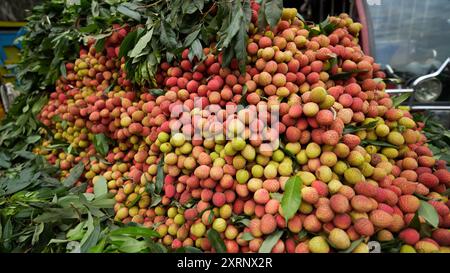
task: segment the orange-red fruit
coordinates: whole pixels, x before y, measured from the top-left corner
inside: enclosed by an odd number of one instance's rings
[[[377,194],[377,187],[371,184],[372,183],[362,182],[358,182],[355,186],[354,188],[357,194],[363,195],[367,197],[375,197]]]
[[[317,123],[321,126],[328,126],[332,124],[333,122],[334,117],[333,113],[329,110],[321,110],[317,113],[316,117]]]
[[[374,233],[374,226],[372,222],[369,219],[365,218],[359,218],[359,219],[355,221],[354,228],[356,232],[362,236],[367,236],[369,237],[373,235]]]
[[[270,199],[270,196],[268,191],[266,189],[262,188],[260,189],[259,189],[254,193],[254,197],[253,197],[256,203],[265,205]]]
[[[261,232],[264,234],[270,234],[274,232],[277,226],[277,224],[274,216],[270,214],[265,214],[261,219]]]
[[[354,210],[358,211],[359,212],[368,212],[372,210],[373,209],[372,202],[368,197],[361,195],[355,195],[351,200],[351,204]]]
[[[393,217],[388,213],[382,210],[375,210],[370,213],[370,218],[369,216],[370,221],[374,224],[374,226],[381,228],[386,228],[390,226],[393,222]]]
[[[441,246],[450,246],[450,230],[448,229],[444,229],[440,228],[433,231],[432,236],[433,239]]]
[[[413,245],[419,241],[420,239],[420,235],[418,231],[412,228],[407,228],[399,233],[399,238],[404,242],[409,245]]]
[[[350,208],[348,199],[343,195],[341,194],[334,194],[330,199],[330,206],[334,212],[339,213],[344,213],[348,211],[349,209]]]
[[[445,169],[439,169],[434,172],[434,174],[439,180],[439,182],[445,184],[448,188],[450,185],[450,172]]]
[[[322,135],[322,142],[327,145],[335,146],[339,141],[339,133],[334,130],[326,130]]]
[[[420,201],[416,196],[412,195],[404,195],[399,197],[398,205],[403,212],[406,213],[413,213],[417,211],[419,209],[420,205]]]

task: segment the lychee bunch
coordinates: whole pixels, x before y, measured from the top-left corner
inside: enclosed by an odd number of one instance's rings
[[[258,4],[252,3],[253,12],[247,47],[248,57],[245,74],[240,72],[237,59],[233,59],[228,67],[223,67],[223,53],[217,50],[214,43],[203,49],[205,59],[190,58],[188,49],[183,50],[178,61],[161,63],[156,77],[157,88],[163,91],[157,94],[145,87],[132,87],[124,69],[124,59],[118,59],[118,46],[126,34],[123,27],[109,38],[105,54],[96,51],[91,44],[74,64],[66,64],[67,76],[60,79],[49,103],[40,114],[41,121],[53,130],[54,138],[64,140],[80,151],[79,157],[53,152],[48,155],[49,161],[68,171],[76,162],[83,161],[86,166],[85,178],[90,192],[101,174],[106,180],[110,192],[115,193],[115,220],[124,223],[134,222],[156,230],[161,236],[160,242],[169,247],[195,246],[205,251],[216,251],[207,237],[207,230],[214,229],[222,237],[228,252],[258,252],[266,237],[281,230],[284,234],[273,247],[271,252],[329,252],[347,250],[354,241],[362,239],[352,252],[368,252],[367,240],[389,241],[398,237],[403,243],[402,251],[433,252],[448,252],[450,219],[448,199],[444,194],[450,184],[450,175],[443,160],[435,160],[422,132],[423,124],[416,123],[408,111],[395,108],[390,95],[385,92],[384,74],[372,57],[365,55],[358,43],[358,34],[363,26],[344,14],[330,18],[326,32],[297,18],[295,9],[284,9],[277,26],[256,29]],[[431,238],[409,226],[424,202],[424,198],[435,209],[439,219],[438,227],[432,230]],[[299,193],[302,201],[294,215],[288,219],[283,212],[282,199],[288,181],[291,176],[301,177],[302,185]],[[96,151],[93,141],[97,134],[105,134],[111,141],[111,148],[104,161],[92,159]],[[419,216],[419,222],[425,224],[427,220]],[[279,119],[271,119],[275,112]]]

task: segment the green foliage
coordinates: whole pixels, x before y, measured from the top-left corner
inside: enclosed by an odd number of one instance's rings
[[[416,113],[412,115],[416,122],[423,122],[425,126],[422,131],[427,138],[428,146],[432,151],[435,158],[445,160],[447,163],[450,162],[450,130],[446,129],[432,114]]]
[[[283,233],[283,230],[278,230],[266,237],[259,250],[259,253],[271,253],[272,250],[275,245],[281,237]]]
[[[81,240],[78,244],[80,251],[87,251],[96,240],[100,223],[110,218],[114,201],[110,195],[105,195],[96,197],[92,194],[84,193],[86,185],[71,188],[73,183],[62,183],[54,177],[58,169],[51,166],[40,156],[34,156],[31,160],[2,172],[0,183],[0,226],[3,230],[3,234],[0,239],[0,252],[57,252],[66,251],[65,247],[71,247],[67,243],[76,239]],[[78,178],[82,173],[75,167],[73,172],[65,182]]]
[[[301,204],[301,192],[302,182],[299,176],[293,176],[288,179],[285,186],[285,190],[281,202],[281,207],[282,207],[285,220],[287,221],[293,217],[298,210]]]
[[[70,4],[62,0],[48,0],[34,7],[31,14],[27,19],[28,23],[25,28],[26,34],[17,41],[23,45],[22,60],[19,66],[17,77],[20,83],[20,87],[23,91],[28,93],[37,90],[44,90],[49,87],[53,87],[55,82],[61,74],[65,74],[65,69],[64,62],[68,60],[74,60],[79,53],[80,45],[83,41],[87,43],[87,38],[90,36],[96,37],[99,33],[107,33],[113,23],[123,23],[122,15],[114,8],[123,0],[113,1],[98,1],[80,0]]]
[[[120,56],[126,56],[126,70],[134,82],[141,85],[156,86],[155,77],[159,63],[163,60],[170,62],[174,59],[178,59],[185,48],[189,48],[189,59],[204,60],[203,47],[209,46],[213,40],[217,42],[215,50],[223,53],[223,66],[228,66],[233,58],[237,59],[241,71],[245,71],[247,56],[246,48],[248,37],[248,27],[251,21],[252,13],[249,0],[241,1],[225,1],[200,0],[188,1],[183,0],[167,1],[157,1],[144,6],[142,1],[135,0],[128,3],[123,3],[118,7],[122,11],[126,5],[126,13],[130,18],[145,24],[130,33],[120,48]],[[269,22],[273,27],[281,16],[282,0],[273,1],[265,1],[265,10],[263,18]]]

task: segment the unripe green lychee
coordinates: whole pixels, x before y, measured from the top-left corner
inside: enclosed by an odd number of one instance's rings
[[[321,236],[315,236],[308,242],[308,246],[309,250],[313,253],[328,253],[330,250],[330,248],[326,240]]]
[[[322,87],[315,87],[311,92],[310,97],[311,101],[317,103],[321,103],[325,100],[327,93],[327,91]]]
[[[347,156],[347,161],[351,166],[356,167],[361,166],[364,162],[365,161],[364,157],[360,152],[356,151],[351,151],[348,157]]]
[[[217,218],[213,221],[212,228],[219,232],[219,233],[224,232],[227,226],[226,220],[222,218]]]
[[[369,249],[368,245],[362,242],[351,252],[354,253],[369,253]]]
[[[387,125],[383,124],[378,124],[380,125],[377,125],[375,129],[376,135],[380,137],[384,137],[388,135],[390,131],[389,127]]]
[[[348,234],[343,230],[338,228],[334,228],[330,233],[328,238],[330,242],[335,248],[343,250],[349,248],[351,243]]]
[[[355,168],[347,168],[349,169],[345,170],[344,175],[346,181],[351,184],[355,184],[357,183],[365,180],[359,169]]]
[[[206,230],[206,228],[204,224],[200,222],[193,224],[190,229],[190,231],[193,235],[197,237],[201,237],[205,234]]]
[[[387,137],[388,142],[394,145],[399,146],[403,144],[404,144],[405,141],[403,135],[401,133],[394,131],[395,132],[390,132]]]
[[[317,158],[320,154],[321,153],[321,149],[319,145],[313,142],[312,142],[308,144],[306,148],[306,153],[307,157],[311,159],[313,158]]]

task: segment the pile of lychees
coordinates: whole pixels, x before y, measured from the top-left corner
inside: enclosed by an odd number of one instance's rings
[[[329,32],[299,20],[296,9],[284,9],[277,27],[259,30],[255,27],[259,5],[252,3],[254,14],[247,47],[248,56],[246,73],[240,73],[237,60],[232,60],[230,67],[222,67],[222,53],[212,46],[204,48],[205,60],[189,59],[189,49],[184,50],[179,61],[171,63],[163,62],[156,77],[157,86],[165,92],[157,95],[144,87],[136,89],[127,78],[124,68],[124,58],[117,58],[120,44],[130,28],[115,26],[115,31],[105,44],[106,53],[96,52],[92,42],[75,62],[66,64],[67,75],[59,80],[55,91],[39,116],[40,120],[53,130],[53,139],[69,143],[76,155],[56,149],[44,149],[52,144],[49,140],[36,150],[62,169],[63,176],[80,161],[85,163],[85,173],[78,183],[88,183],[87,191],[92,192],[94,183],[105,177],[110,192],[115,194],[115,220],[125,223],[134,222],[156,230],[160,235],[160,242],[172,248],[194,246],[206,251],[215,251],[207,235],[211,228],[223,239],[228,252],[258,252],[266,239],[277,234],[279,238],[268,250],[272,252],[320,253],[341,251],[368,252],[368,241],[400,241],[402,252],[448,252],[450,244],[450,216],[448,198],[443,194],[450,185],[450,176],[444,161],[434,159],[419,125],[407,111],[394,108],[392,99],[384,90],[383,73],[372,57],[365,55],[358,43],[358,34],[362,27],[345,14],[329,18]],[[299,177],[300,189],[288,194],[302,198],[293,215],[286,216],[282,211],[292,201],[284,196],[286,185]],[[105,161],[96,157],[95,137],[101,133],[111,142]],[[431,216],[419,213],[431,210]]]

